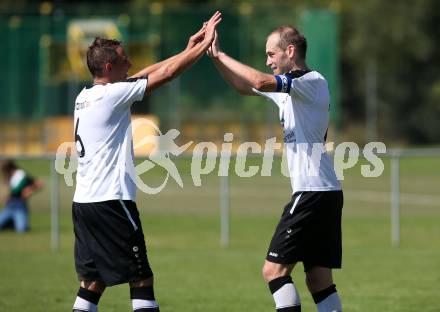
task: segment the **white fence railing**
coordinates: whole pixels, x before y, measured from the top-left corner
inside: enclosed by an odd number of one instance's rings
[[[391,244],[397,248],[400,244],[400,158],[405,157],[433,157],[440,156],[440,148],[434,148],[430,149],[426,148],[402,149],[397,148],[395,149],[389,149],[387,152],[387,156],[389,156],[391,160],[391,177],[390,181],[391,185],[391,209]]]

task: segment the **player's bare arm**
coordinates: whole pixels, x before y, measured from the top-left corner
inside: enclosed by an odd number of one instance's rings
[[[242,95],[258,95],[252,92],[252,87],[244,80],[237,76],[230,70],[224,64],[218,60],[220,53],[223,53],[220,48],[219,37],[216,31],[214,40],[211,46],[207,52],[208,56],[212,59],[214,64],[221,75],[228,84],[235,89]]]
[[[208,54],[212,59],[215,65],[225,80],[241,94],[246,95],[257,95],[251,90],[254,88],[260,91],[269,92],[274,92],[277,88],[277,81],[273,75],[267,74],[259,71],[234,59],[222,51],[220,48],[218,36],[215,36],[214,42],[208,50]]]
[[[39,180],[35,180],[32,184],[26,187],[22,190],[22,197],[23,199],[27,199],[33,194],[37,191],[41,189],[44,185],[43,181]]]
[[[149,75],[147,93],[167,82],[175,78],[185,70],[190,67],[204,54],[211,44],[214,38],[215,28],[221,21],[221,13],[217,11],[206,24],[205,29],[201,31],[201,33],[192,39],[194,43],[192,47],[186,49],[173,57],[162,62],[153,69],[155,70],[149,73],[145,69],[132,76],[137,77]],[[202,36],[204,40],[201,40]]]

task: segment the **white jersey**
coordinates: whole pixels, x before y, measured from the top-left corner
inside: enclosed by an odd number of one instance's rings
[[[78,166],[76,178],[76,188],[73,201],[78,203],[97,202],[111,200],[135,200],[136,188],[134,181],[133,146],[132,140],[130,107],[134,102],[142,100],[146,90],[147,84],[146,76],[141,78],[132,78],[122,82],[110,83],[103,85],[96,85],[82,90],[76,98],[74,116],[75,141],[78,157]]]
[[[325,152],[325,143],[329,120],[329,105],[330,99],[327,82],[321,74],[315,71],[308,72],[304,71],[298,71],[275,77],[279,83],[279,92],[261,92],[253,90],[271,100],[279,107],[280,119],[283,129],[283,133],[286,155],[293,193],[304,191],[324,191],[341,190],[340,184],[336,177],[332,158]]]

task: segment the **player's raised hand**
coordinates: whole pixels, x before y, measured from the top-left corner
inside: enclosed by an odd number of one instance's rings
[[[205,22],[199,31],[193,35],[189,38],[188,43],[185,49],[186,50],[190,49],[196,45],[204,39],[206,26],[207,23]]]
[[[207,53],[209,57],[214,58],[218,58],[219,52],[221,51],[220,47],[218,34],[216,30],[215,29],[214,38],[214,39],[210,47],[208,48]]]
[[[219,11],[216,11],[207,23],[206,25],[204,41],[209,43],[210,45],[214,39],[215,34],[215,30],[216,26],[222,21],[221,14]]]

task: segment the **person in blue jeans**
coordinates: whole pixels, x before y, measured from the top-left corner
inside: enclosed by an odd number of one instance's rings
[[[0,230],[6,228],[11,222],[16,232],[26,232],[29,228],[29,212],[27,204],[27,199],[36,191],[43,187],[42,181],[34,179],[23,170],[17,166],[13,160],[6,160],[1,167],[2,174],[5,182],[8,186],[9,192],[4,209],[0,213]]]

